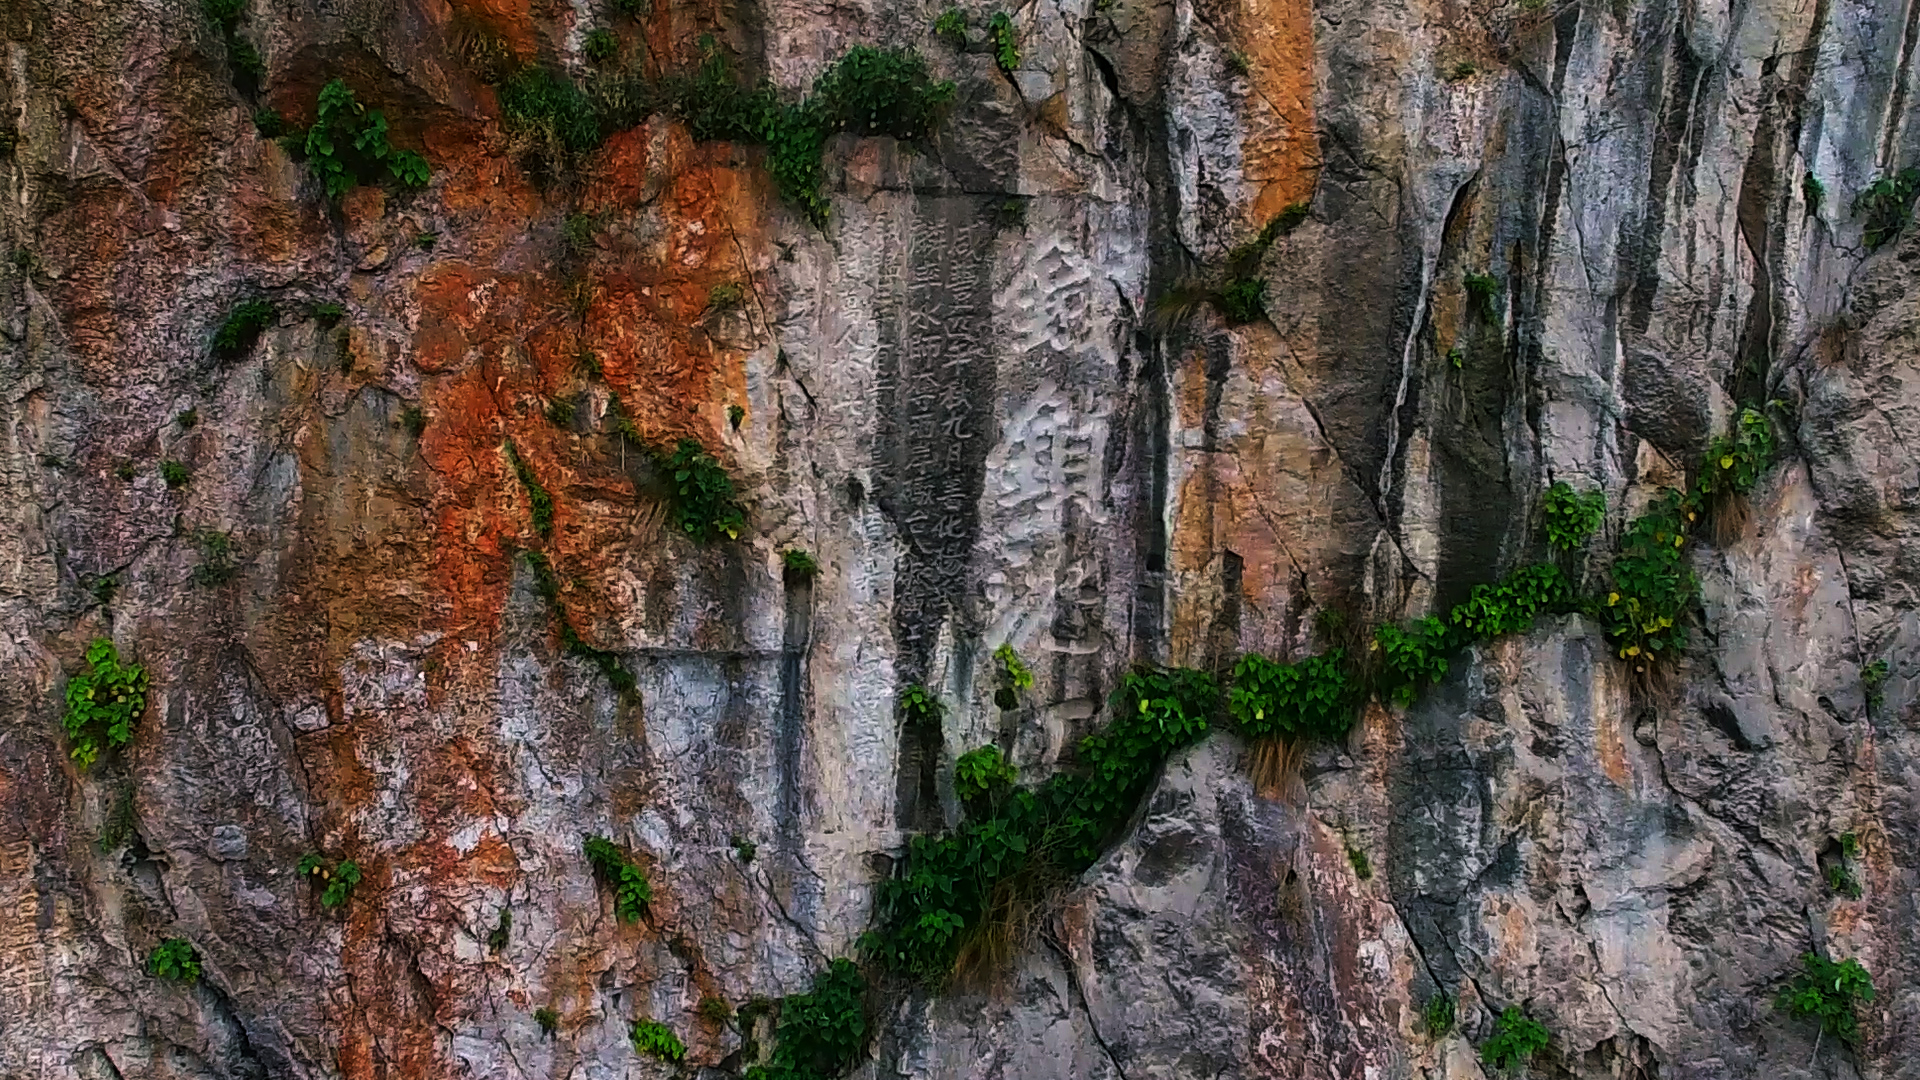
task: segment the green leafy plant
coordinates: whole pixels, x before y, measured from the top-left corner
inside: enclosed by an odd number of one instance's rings
[[[185,430],[189,430],[196,426],[198,422],[197,408],[189,408],[178,413],[175,418],[175,424]]]
[[[1382,625],[1376,629],[1372,648],[1379,654],[1382,664],[1382,687],[1397,705],[1409,705],[1424,686],[1438,684],[1450,668],[1446,654],[1452,649],[1453,640],[1446,624],[1436,617],[1429,616],[1416,621],[1405,629],[1391,625]]]
[[[557,1029],[558,1017],[557,1011],[547,1005],[536,1009],[533,1015],[537,1024],[541,1029],[543,1037],[551,1037]]]
[[[730,404],[727,409],[728,418],[730,426],[733,430],[738,431],[746,414],[746,409],[738,404]]]
[[[1856,958],[1837,963],[1810,952],[1803,955],[1801,972],[1793,977],[1779,995],[1776,1003],[1792,1016],[1811,1018],[1819,1023],[1822,1034],[1836,1037],[1849,1046],[1857,1045],[1859,1039],[1857,1006],[1874,1001],[1874,989],[1869,974]]]
[[[528,497],[532,522],[537,532],[544,537],[550,536],[553,524],[554,504],[551,496],[541,484],[530,466],[522,457],[512,440],[507,440],[504,447],[509,463]]]
[[[1884,701],[1884,686],[1890,674],[1890,666],[1887,659],[1879,658],[1861,668],[1861,680],[1865,697],[1869,708],[1876,709],[1880,708]]]
[[[1470,273],[1465,276],[1464,283],[1470,306],[1484,318],[1491,320],[1496,314],[1495,303],[1500,291],[1499,280],[1492,275],[1484,273]]]
[[[1462,348],[1458,346],[1449,347],[1445,357],[1454,369],[1462,369],[1464,364],[1465,354]]]
[[[1547,1047],[1551,1040],[1550,1032],[1542,1025],[1528,1017],[1518,1005],[1509,1005],[1498,1018],[1494,1034],[1481,1047],[1481,1058],[1497,1070],[1508,1071],[1527,1065],[1535,1054]]]
[[[1001,10],[990,17],[987,29],[988,37],[993,46],[996,63],[1003,71],[1011,73],[1018,68],[1020,61],[1017,33],[1010,15]]]
[[[1453,997],[1442,989],[1427,999],[1421,1010],[1422,1027],[1429,1036],[1436,1040],[1444,1037],[1452,1030],[1456,1020],[1456,1006]]]
[[[936,697],[924,686],[916,683],[905,686],[898,695],[897,704],[900,715],[910,724],[929,724],[938,725],[944,713],[944,708]]]
[[[254,111],[252,115],[252,121],[261,136],[268,139],[276,139],[288,132],[289,127],[283,116],[277,110],[270,108],[262,108]]]
[[[1365,850],[1348,844],[1346,851],[1350,863],[1357,877],[1362,881],[1370,880],[1373,874],[1369,858]]]
[[[589,61],[598,64],[612,59],[617,55],[619,48],[618,38],[611,30],[604,28],[596,28],[586,35],[583,44],[583,53]]]
[[[1240,76],[1250,76],[1252,68],[1252,63],[1249,54],[1242,50],[1230,49],[1225,51],[1224,58],[1228,69],[1233,73]]]
[[[1835,863],[1828,866],[1825,873],[1827,882],[1831,890],[1850,899],[1859,899],[1863,894],[1864,890],[1853,870],[1844,863]]]
[[[597,877],[613,891],[617,919],[621,922],[637,922],[643,918],[652,899],[651,885],[646,875],[627,854],[604,837],[588,836],[584,842],[584,852]]]
[[[1335,740],[1344,737],[1353,723],[1357,696],[1343,664],[1345,652],[1336,648],[1324,655],[1310,656],[1296,663],[1277,663],[1257,654],[1245,654],[1235,663],[1228,700],[1228,713],[1239,729],[1250,739]]]
[[[497,953],[503,951],[510,942],[510,937],[512,922],[511,908],[503,907],[499,913],[497,924],[487,935],[487,944],[489,951]]]
[[[432,230],[427,230],[419,233],[414,237],[413,243],[415,247],[430,252],[436,248],[439,237],[439,232]]]
[[[229,63],[234,75],[233,84],[243,92],[251,94],[257,90],[265,72],[264,63],[256,48],[239,33],[239,24],[245,12],[245,0],[203,0],[202,11],[219,32],[225,44]]]
[[[1472,78],[1479,70],[1473,62],[1466,60],[1462,60],[1455,63],[1447,70],[1446,79],[1451,82],[1457,82]]]
[[[986,745],[959,756],[955,768],[955,787],[957,795],[964,803],[980,799],[1011,786],[1017,776],[1017,769],[1004,759],[998,746]]]
[[[201,963],[191,943],[187,939],[175,937],[164,940],[150,953],[147,963],[147,971],[155,977],[188,983],[195,983],[202,973]]]
[[[427,426],[428,416],[419,405],[408,405],[402,409],[402,424],[412,438],[417,440],[422,437]]]
[[[738,502],[734,485],[724,468],[694,440],[682,438],[661,465],[673,484],[672,517],[675,525],[697,542],[706,543],[722,538],[737,539],[745,527],[744,511]]]
[[[575,407],[572,401],[564,399],[553,399],[547,403],[544,413],[549,422],[557,427],[566,428],[572,425],[575,414]]]
[[[343,860],[332,866],[321,854],[310,852],[302,856],[297,868],[299,875],[315,880],[321,891],[319,899],[323,908],[331,909],[343,906],[351,899],[354,889],[362,879],[361,869],[354,860]]]
[[[1650,665],[1676,657],[1685,644],[1686,632],[1682,621],[1697,592],[1697,583],[1683,551],[1688,527],[1697,515],[1692,503],[1677,491],[1669,491],[1656,498],[1629,527],[1611,569],[1611,590],[1592,607],[1617,655],[1643,671]]]
[[[324,328],[330,328],[339,322],[347,312],[343,304],[329,301],[312,304],[311,313],[314,319]]]
[[[159,473],[167,487],[176,489],[187,485],[191,478],[191,472],[187,466],[176,460],[169,459],[162,462],[159,469]]]
[[[133,725],[145,708],[149,677],[144,666],[133,664],[122,665],[111,639],[97,638],[89,646],[85,654],[86,670],[70,677],[65,691],[66,710],[62,722],[71,743],[70,757],[83,769],[95,762],[104,747],[121,747],[131,741]]]
[[[1895,174],[1875,180],[1856,196],[1852,209],[1853,217],[1864,218],[1863,240],[1870,253],[1896,238],[1911,220],[1911,209],[1916,193],[1920,191],[1920,169],[1906,168]]]
[[[616,9],[636,19],[642,18],[652,14],[652,0],[614,0],[614,5]]]
[[[752,841],[736,834],[729,838],[729,843],[738,859],[744,864],[751,864],[757,853],[757,845]]]
[[[708,995],[702,997],[697,1008],[699,1015],[709,1020],[721,1023],[725,1023],[731,1019],[734,1011],[729,1003],[724,999],[717,996]]]
[[[1578,493],[1565,481],[1556,481],[1546,492],[1543,502],[1543,516],[1549,545],[1556,550],[1571,552],[1579,550],[1599,527],[1605,517],[1605,493],[1597,488],[1584,494]]]
[[[201,561],[193,568],[192,579],[197,586],[214,587],[232,580],[240,570],[234,554],[231,536],[225,532],[203,527],[194,533],[194,542],[200,553]]]
[[[1218,295],[1216,305],[1228,322],[1237,325],[1252,322],[1265,317],[1264,301],[1265,281],[1257,276],[1245,276],[1232,279]]]
[[[686,1051],[684,1043],[665,1025],[648,1017],[635,1022],[630,1032],[630,1038],[635,1050],[664,1061],[676,1063],[683,1059]]]
[[[1824,184],[1809,170],[1804,176],[1801,184],[1803,200],[1807,205],[1808,213],[1817,215],[1822,204],[1825,192]]]
[[[215,355],[224,359],[236,358],[250,351],[261,334],[274,318],[275,310],[270,302],[256,299],[238,303],[229,313],[213,337],[212,348]]]
[[[966,44],[966,34],[968,26],[966,13],[957,7],[948,7],[936,19],[932,28],[935,35],[945,39],[956,48],[964,48]]]
[[[865,1008],[867,984],[859,969],[849,959],[837,958],[816,978],[808,992],[781,999],[773,1050],[767,1062],[747,1068],[744,1080],[814,1080],[845,1075],[864,1056],[870,1025]]]
[[[114,473],[122,481],[130,482],[138,475],[138,471],[130,460],[122,460],[115,465]]]
[[[1024,228],[1027,219],[1028,199],[1016,195],[998,200],[994,204],[994,216],[996,224],[1003,228]]]
[[[305,157],[321,182],[328,199],[335,202],[356,186],[390,181],[403,189],[422,188],[429,182],[431,171],[426,159],[416,151],[394,149],[387,138],[388,123],[382,110],[366,110],[342,78],[328,82],[318,94],[315,123],[305,134],[302,147]]]
[[[1017,708],[1019,691],[1033,688],[1035,682],[1033,673],[1024,663],[1013,648],[1010,642],[1005,642],[995,649],[993,657],[998,667],[999,688],[996,692],[996,704],[1003,709]]]
[[[789,548],[782,552],[782,558],[785,574],[798,579],[813,579],[819,572],[819,565],[812,555],[801,549]]]
[[[1025,920],[1040,906],[1047,891],[1091,866],[1105,842],[1125,824],[1165,756],[1204,737],[1220,696],[1217,684],[1206,672],[1142,667],[1125,676],[1112,701],[1112,721],[1103,732],[1081,740],[1076,770],[1058,774],[1035,790],[1015,790],[996,803],[988,816],[972,817],[947,833],[914,837],[895,877],[880,883],[874,929],[862,939],[866,950],[884,967],[927,982],[943,980],[958,967],[975,971],[1008,961]],[[902,713],[937,714],[930,696],[913,698],[903,692]]]
[[[745,288],[739,282],[727,282],[713,285],[709,291],[708,308],[714,311],[725,311],[737,309],[743,305],[746,294]]]
[[[562,235],[570,252],[578,257],[588,254],[594,249],[594,235],[599,226],[599,219],[594,215],[585,213],[575,212],[567,215],[562,224]]]
[[[1744,408],[1740,414],[1735,431],[1731,436],[1716,437],[1709,445],[1697,487],[1701,495],[1710,497],[1721,492],[1742,495],[1749,494],[1771,462],[1774,445],[1771,424],[1761,412],[1752,408]]]
[[[1451,610],[1448,621],[1467,638],[1483,640],[1530,631],[1535,618],[1541,615],[1572,610],[1574,603],[1573,587],[1557,567],[1549,564],[1537,564],[1516,570],[1498,583],[1477,585],[1466,601]]]

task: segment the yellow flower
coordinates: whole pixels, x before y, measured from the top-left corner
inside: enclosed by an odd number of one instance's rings
[[[1635,656],[1639,655],[1640,649],[1636,644],[1635,646],[1630,646],[1625,652],[1625,656]]]
[[[1727,469],[1731,467],[1734,459],[1730,456],[1723,456],[1720,460],[1720,467],[1723,469]]]
[[[1677,534],[1674,539],[1674,546],[1677,548],[1682,546],[1684,538]]]
[[[1617,592],[1610,592],[1607,602],[1610,607],[1616,605],[1620,598],[1620,594]]]

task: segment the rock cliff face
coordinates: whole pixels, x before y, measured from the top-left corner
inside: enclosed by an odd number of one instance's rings
[[[796,994],[873,924],[874,892],[912,836],[958,822],[954,758],[993,743],[1033,782],[1067,767],[1134,662],[1220,669],[1243,651],[1308,656],[1323,611],[1367,625],[1440,611],[1544,550],[1538,504],[1556,479],[1606,492],[1610,517],[1576,574],[1594,590],[1626,521],[1751,403],[1769,402],[1780,450],[1735,534],[1696,546],[1692,644],[1665,687],[1639,686],[1592,620],[1571,614],[1467,652],[1411,707],[1369,704],[1345,744],[1311,750],[1296,785],[1259,793],[1225,730],[1170,760],[1120,841],[1048,908],[1013,966],[987,985],[878,991],[860,1078],[1478,1077],[1496,1014],[1516,1003],[1553,1033],[1537,1077],[1920,1076],[1920,458],[1920,229],[1872,247],[1855,197],[1920,159],[1920,6],[1888,0],[1512,3],[1089,0],[1010,7],[1019,56],[1003,68],[975,7],[965,44],[931,34],[937,6],[252,0],[225,27],[189,2],[9,2],[0,90],[0,627],[0,1077],[733,1077],[765,1057],[771,1020],[720,1020],[699,1005]],[[529,64],[588,83],[611,30],[614,69],[690,71],[710,49],[795,97],[853,44],[916,47],[957,91],[932,139],[829,138],[824,229],[782,199],[760,146],[704,140],[662,111],[565,156],[502,121],[500,71]],[[256,108],[310,125],[321,86],[339,77],[432,167],[424,189],[363,185],[330,203],[306,165],[255,126]],[[64,688],[102,636],[151,677],[131,741],[84,768],[69,756]],[[650,443],[695,439],[734,477],[747,517],[739,540],[700,545],[674,527],[671,478],[618,430]],[[1805,951],[1864,963],[1878,990],[1850,1047],[1774,1004]],[[623,923],[580,851],[586,833],[630,851],[654,885],[646,919]],[[1264,317],[1237,323],[1177,300],[1252,251]],[[996,708],[993,649],[1010,642],[1037,676],[1016,709]],[[148,975],[147,957],[166,938],[191,941],[205,971],[190,985]],[[363,870],[349,903],[324,908],[305,853]],[[217,349],[216,328],[247,299],[273,307],[257,342]],[[677,1066],[635,1052],[627,1031],[651,1016],[686,1042]],[[901,724],[895,695],[922,682],[946,704],[942,725]],[[1440,991],[1458,998],[1458,1029],[1436,1039],[1419,1012]],[[787,549],[811,553],[818,575],[782,572]],[[1857,874],[1858,898],[1828,887],[1831,866]]]

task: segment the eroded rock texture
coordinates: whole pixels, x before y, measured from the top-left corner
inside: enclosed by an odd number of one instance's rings
[[[1511,3],[1091,0],[1014,8],[1021,62],[1003,73],[977,28],[965,49],[931,36],[935,6],[654,3],[639,20],[603,4],[253,0],[238,27],[266,64],[256,93],[194,4],[11,0],[0,89],[0,419],[0,1077],[625,1077],[739,1074],[754,1048],[696,1004],[795,993],[868,927],[874,885],[911,834],[955,822],[954,757],[994,742],[1034,781],[1067,764],[1130,662],[1218,666],[1244,650],[1303,657],[1326,610],[1362,624],[1436,611],[1542,551],[1536,503],[1554,479],[1603,487],[1612,510],[1587,585],[1632,510],[1683,473],[1744,402],[1775,400],[1782,450],[1737,538],[1693,552],[1704,586],[1691,651],[1665,695],[1637,691],[1591,622],[1572,616],[1473,652],[1411,709],[1369,708],[1347,745],[1315,752],[1298,790],[1257,794],[1225,733],[1174,759],[1124,841],[1069,890],[999,985],[884,999],[863,1078],[1475,1077],[1493,1013],[1518,1002],[1555,1034],[1534,1075],[1588,1078],[1920,1077],[1920,723],[1920,458],[1920,235],[1868,252],[1852,201],[1873,180],[1920,161],[1916,10],[1893,0]],[[939,136],[919,147],[843,134],[829,142],[824,232],[780,200],[758,148],[705,141],[658,115],[554,173],[499,123],[498,69],[533,62],[585,79],[587,30],[605,26],[647,71],[690,68],[710,32],[743,72],[795,93],[855,42],[918,47],[958,91]],[[307,168],[254,129],[256,107],[310,123],[319,86],[343,76],[434,169],[418,194],[361,187],[329,207]],[[657,470],[612,433],[616,406],[648,440],[698,439],[741,484],[749,525],[739,542],[700,547],[672,530]],[[60,728],[65,680],[100,635],[152,671],[153,695],[129,748],[78,769]],[[1806,949],[1865,962],[1880,989],[1853,1049],[1779,1013],[1771,999]],[[1303,202],[1259,264],[1268,318],[1240,325],[1160,303]],[[656,886],[649,919],[622,925],[579,851],[588,832],[632,849]],[[568,623],[635,677],[631,696],[563,647],[524,548],[547,553]],[[324,911],[294,866],[308,850],[357,861],[367,875],[343,912]],[[209,341],[234,303],[259,296],[277,313],[255,348],[217,357]],[[1038,676],[1021,709],[995,708],[991,650],[1011,641]],[[191,989],[147,976],[146,955],[167,937],[193,941],[206,973]],[[626,1028],[642,1015],[666,1021],[689,1047],[678,1069],[633,1052]],[[893,697],[921,681],[948,703],[940,731],[899,727]],[[1836,896],[1822,876],[1841,832],[1860,838],[1861,897]],[[553,534],[542,539],[504,449],[510,440],[554,500]],[[1438,989],[1459,996],[1460,1032],[1435,1041],[1417,1014]],[[813,581],[782,573],[788,547],[818,557]],[[1860,671],[1882,657],[1892,672],[1874,706]],[[1500,283],[1484,308],[1464,287],[1479,272]]]

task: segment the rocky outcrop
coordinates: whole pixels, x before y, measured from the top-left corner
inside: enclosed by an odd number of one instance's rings
[[[1915,919],[1916,547],[1909,512],[1919,237],[1868,251],[1855,196],[1917,158],[1913,13],[1898,4],[1601,5],[1101,2],[1012,9],[1020,58],[1003,71],[974,9],[964,45],[931,35],[932,8],[252,3],[228,33],[187,3],[135,9],[22,0],[7,8],[0,104],[0,421],[0,1075],[26,1077],[642,1076],[676,1072],[630,1048],[632,1022],[658,1018],[688,1046],[680,1074],[735,1076],[760,1059],[773,1027],[700,1008],[799,993],[871,925],[874,889],[914,835],[959,821],[952,760],[991,742],[1034,783],[1071,763],[1130,663],[1224,666],[1241,651],[1307,656],[1329,611],[1358,627],[1439,610],[1544,551],[1536,502],[1555,479],[1604,489],[1612,514],[1578,575],[1594,590],[1623,524],[1746,406],[1770,403],[1781,451],[1734,536],[1691,553],[1703,586],[1690,651],[1664,686],[1637,685],[1590,620],[1570,615],[1473,651],[1411,708],[1370,706],[1347,745],[1314,751],[1296,790],[1256,792],[1226,731],[1172,760],[1119,844],[1045,910],[1015,967],[991,987],[886,988],[862,1077],[1476,1076],[1494,1014],[1517,1003],[1554,1033],[1536,1076],[1920,1076],[1920,919]],[[791,96],[858,42],[917,47],[956,91],[938,135],[917,145],[841,132],[827,142],[824,230],[782,200],[761,146],[708,141],[661,111],[571,156],[502,119],[501,73],[533,63],[575,80],[688,71],[713,47]],[[339,76],[433,167],[420,192],[361,186],[333,205],[255,109],[311,123],[319,87]],[[99,636],[152,675],[130,745],[83,769],[66,754],[63,688]],[[1806,950],[1862,960],[1879,989],[1854,1048],[1779,1013],[1773,996]],[[671,478],[639,447],[687,438],[726,467],[748,512],[740,540],[703,546],[674,525]],[[584,835],[611,837],[653,882],[647,918],[624,923],[580,851]],[[1236,324],[1198,296],[1279,216],[1258,250],[1263,318]],[[364,871],[349,903],[329,909],[295,868],[309,851]],[[992,650],[1010,642],[1037,676],[1016,709],[997,708]],[[252,348],[215,350],[215,328],[244,299],[275,307]],[[205,968],[191,987],[146,974],[152,948],[189,939]],[[912,682],[935,689],[948,710],[938,729],[900,724],[893,701]],[[1857,899],[1827,887],[1843,833],[1859,839]],[[1458,998],[1458,1030],[1433,1038],[1419,1012],[1438,991]],[[590,29],[610,30],[617,55],[598,68],[585,55]],[[811,553],[818,575],[784,572],[786,550]]]

